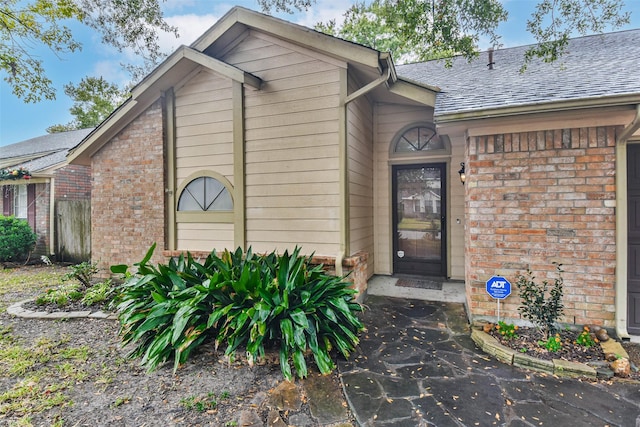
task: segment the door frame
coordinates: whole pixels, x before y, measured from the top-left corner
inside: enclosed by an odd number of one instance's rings
[[[448,208],[448,162],[444,161],[427,161],[423,160],[418,162],[410,163],[395,164],[391,165],[391,208],[392,212],[391,219],[391,265],[393,274],[408,274],[421,275],[427,277],[447,277],[448,267],[448,226],[447,222]],[[398,246],[397,231],[398,218],[397,199],[397,186],[396,171],[404,169],[414,169],[420,167],[440,168],[441,172],[441,208],[440,217],[441,225],[440,230],[441,234],[440,243],[440,266],[439,271],[420,273],[419,272],[413,273],[399,272],[396,267]]]

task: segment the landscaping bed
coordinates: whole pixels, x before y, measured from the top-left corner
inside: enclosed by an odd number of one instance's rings
[[[0,425],[14,426],[58,426],[77,425],[154,426],[185,425],[240,426],[252,420],[262,422],[279,417],[287,424],[318,425],[310,407],[308,381],[296,380],[291,387],[286,387],[278,363],[256,364],[250,367],[241,358],[231,363],[211,343],[202,345],[174,375],[171,364],[162,366],[150,373],[136,360],[127,359],[130,348],[122,348],[118,321],[98,319],[50,320],[17,318],[6,313],[6,308],[17,301],[35,298],[58,284],[68,268],[52,265],[0,270]],[[316,371],[310,370],[314,385],[320,381],[330,390],[342,393],[337,373],[318,378]],[[323,425],[352,425],[352,419],[343,396],[331,398],[344,409],[344,419]],[[297,403],[291,407],[283,407],[283,392]]]

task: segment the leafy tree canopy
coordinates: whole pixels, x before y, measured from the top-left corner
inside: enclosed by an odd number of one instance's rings
[[[158,39],[158,30],[177,34],[177,29],[167,24],[163,19],[159,0],[0,0],[0,70],[5,74],[4,79],[11,86],[13,94],[27,102],[36,102],[44,99],[55,99],[55,91],[44,69],[42,60],[37,58],[33,52],[36,48],[43,46],[58,55],[80,50],[82,46],[74,37],[70,28],[66,25],[72,20],[78,21],[99,33],[103,42],[114,47],[121,51],[128,47],[139,57],[153,61],[161,57]]]
[[[368,4],[360,1],[345,12],[343,24],[338,25],[335,20],[315,25],[317,30],[380,50],[392,52],[399,62],[421,61],[439,58],[449,59],[456,54],[471,60],[478,56],[478,44],[481,36],[488,38],[492,46],[499,47],[498,25],[509,17],[500,0],[374,0]],[[535,11],[526,24],[526,28],[534,37],[537,43],[525,53],[523,68],[534,58],[538,57],[547,62],[555,61],[564,53],[570,36],[577,33],[582,35],[601,32],[608,28],[618,28],[629,22],[629,13],[623,13],[624,0],[540,0]]]
[[[53,133],[86,128],[94,127],[101,123],[111,112],[125,100],[128,95],[126,91],[120,89],[117,85],[108,82],[102,77],[84,77],[77,86],[71,83],[64,86],[64,92],[68,96],[75,102],[69,110],[74,118],[71,122],[64,124],[59,124],[51,126],[46,129],[48,133]]]

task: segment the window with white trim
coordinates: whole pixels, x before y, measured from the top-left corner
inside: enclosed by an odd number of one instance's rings
[[[15,185],[13,193],[13,215],[17,218],[24,219],[28,219],[28,206],[27,185]]]
[[[413,153],[430,154],[441,154],[449,152],[449,147],[445,139],[438,134],[432,125],[420,124],[407,127],[398,134],[392,144],[392,148],[393,154],[409,154]]]
[[[178,211],[191,211],[210,212],[233,211],[233,201],[231,195],[225,185],[216,179],[208,176],[204,176],[193,179],[182,191],[178,200]]]

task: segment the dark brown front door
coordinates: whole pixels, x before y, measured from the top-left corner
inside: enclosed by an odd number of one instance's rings
[[[446,243],[445,226],[446,208],[445,187],[446,165],[442,163],[436,164],[408,165],[393,166],[393,226],[394,240],[393,244],[394,274],[410,274],[445,277],[446,273]]]
[[[635,335],[640,335],[640,145],[629,145],[627,151],[627,175],[628,219],[628,268],[627,291],[628,317],[628,332]]]

